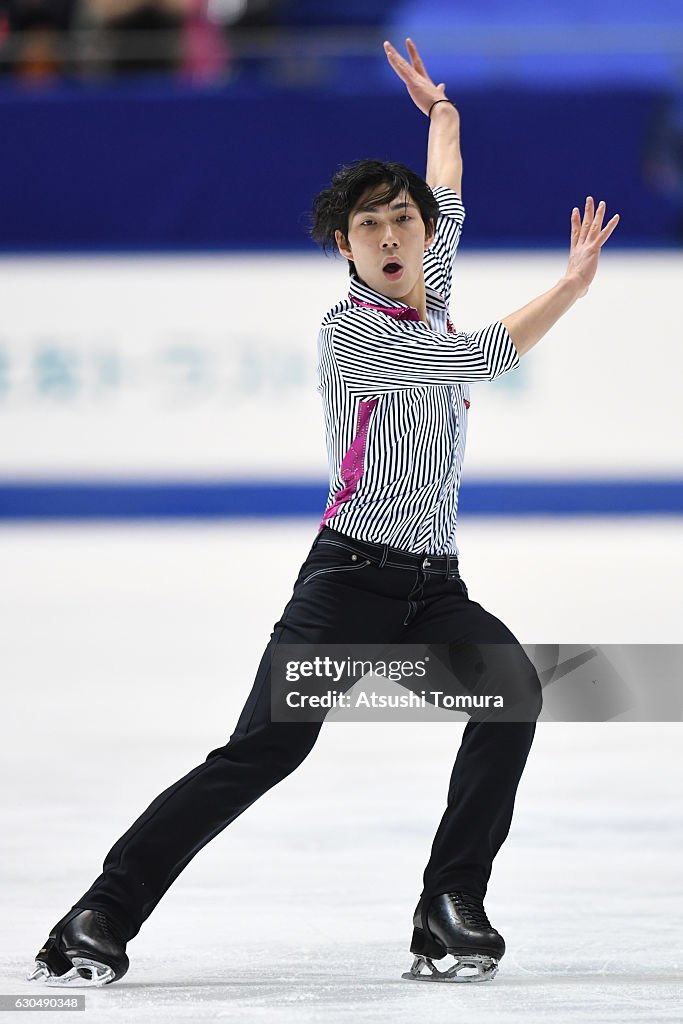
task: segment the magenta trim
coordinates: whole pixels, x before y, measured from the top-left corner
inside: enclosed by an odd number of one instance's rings
[[[385,307],[377,305],[360,300],[349,294],[349,299],[357,305],[382,312],[396,319],[403,320],[420,321],[420,316],[419,312],[416,308],[408,306],[402,307]]]
[[[335,494],[333,503],[324,513],[318,532],[322,530],[329,519],[337,513],[342,504],[350,499],[354,494],[363,475],[365,452],[369,422],[379,398],[375,398],[370,400],[360,401],[356,427],[356,433],[352,442],[342,461],[340,474],[345,486]]]

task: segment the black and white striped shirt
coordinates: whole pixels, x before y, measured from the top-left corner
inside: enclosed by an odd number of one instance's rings
[[[417,310],[370,289],[355,276],[351,278],[349,297],[332,308],[323,318],[318,339],[318,391],[322,394],[330,481],[330,488],[322,524],[355,538],[422,554],[456,554],[456,514],[470,400],[468,382],[493,379],[518,365],[519,358],[506,327],[500,321],[473,333],[456,332],[448,317],[453,266],[465,213],[459,196],[447,187],[433,189],[440,208],[435,240],[423,256],[429,324],[420,321]]]

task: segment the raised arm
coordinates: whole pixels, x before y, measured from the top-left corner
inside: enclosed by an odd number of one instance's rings
[[[606,208],[603,200],[595,210],[593,197],[587,197],[583,220],[577,207],[573,209],[571,219],[571,239],[569,259],[565,274],[552,289],[534,299],[521,309],[503,318],[502,322],[507,329],[520,356],[530,350],[572,306],[577,299],[585,295],[596,274],[601,249],[618,224],[619,215],[615,214],[603,229],[602,225]]]
[[[604,228],[605,203],[601,202],[595,210],[593,197],[587,197],[583,219],[577,207],[572,211],[570,252],[566,273],[554,287],[502,320],[517,353],[521,356],[531,349],[571,307],[577,299],[585,295],[596,273],[601,249],[618,224],[619,215],[614,215]],[[431,188],[446,186],[452,188],[461,196],[462,163],[459,140],[459,113],[451,102],[436,102],[446,99],[444,82],[436,86],[428,75],[413,41],[406,39],[410,63],[386,40],[384,47],[389,63],[404,84],[417,107],[428,117],[431,111],[428,147],[427,182]]]
[[[430,119],[427,159],[426,181],[431,188],[445,186],[453,189],[462,197],[462,159],[460,149],[460,115],[452,101],[444,102],[447,98],[445,94],[445,83],[435,85],[428,74],[413,42],[408,38],[406,42],[410,63],[387,41],[383,45],[390,65],[406,86],[408,92],[416,106]]]

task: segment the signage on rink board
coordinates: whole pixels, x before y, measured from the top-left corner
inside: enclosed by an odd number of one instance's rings
[[[13,442],[0,446],[0,479],[119,478],[225,478],[325,480],[327,475],[320,397],[316,390],[317,333],[321,314],[339,299],[347,285],[338,260],[297,254],[258,256],[241,254],[215,256],[0,259],[3,317],[0,329],[0,431]],[[637,324],[648,323],[648,356],[663,368],[675,357],[676,335],[666,322],[667,297],[678,287],[679,268],[676,255],[612,253],[601,270],[601,287],[554,328],[552,337],[517,368],[495,381],[471,385],[465,479],[527,477],[546,478],[672,477],[682,473],[677,374],[659,372],[640,410],[634,432],[632,368],[641,359],[642,333]],[[459,254],[450,313],[457,328],[478,326],[546,286],[552,254],[464,253]],[[269,281],[269,309],[262,319],[253,316],[260,303],[259,281]],[[639,284],[621,301],[631,278]]]

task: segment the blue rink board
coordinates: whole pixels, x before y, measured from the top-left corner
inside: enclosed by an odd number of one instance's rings
[[[128,481],[8,482],[0,484],[0,520],[203,519],[242,517],[321,516],[327,499],[327,485],[318,483],[245,482],[227,481],[157,481],[150,483]],[[524,516],[641,515],[683,515],[683,479],[624,479],[604,481],[567,479],[560,481],[536,480],[510,481],[480,480],[462,484],[458,510],[465,515]]]
[[[422,170],[427,138],[426,120],[380,60],[381,76],[356,94],[339,94],[332,88],[274,90],[245,82],[202,88],[183,83],[135,80],[89,87],[64,83],[49,89],[28,89],[0,81],[0,118],[5,145],[0,162],[0,194],[12,198],[2,206],[0,253],[107,251],[164,252],[294,249],[316,252],[307,230],[311,202],[340,164],[367,157],[396,160]],[[682,102],[678,91],[645,87],[526,89],[517,82],[485,88],[457,86],[466,157],[467,246],[565,246],[570,208],[589,194],[604,197],[622,219],[610,247],[681,245],[683,204],[669,168],[677,166]],[[262,159],[262,139],[273,159]],[[456,63],[452,82],[460,82]]]

